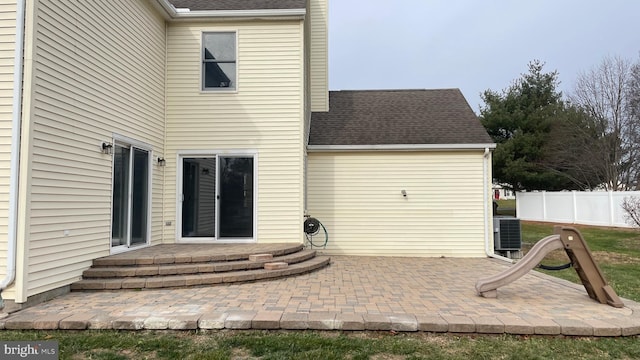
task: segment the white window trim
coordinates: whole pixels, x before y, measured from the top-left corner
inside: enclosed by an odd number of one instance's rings
[[[113,176],[115,163],[112,153],[111,186],[110,222],[109,231],[109,242],[110,254],[114,254],[126,252],[132,250],[150,246],[151,242],[153,194],[153,179],[154,175],[153,170],[153,160],[154,156],[153,151],[153,146],[144,142],[118,134],[113,134],[112,136],[113,144],[124,144],[138,148],[149,152],[148,171],[148,180],[147,189],[148,189],[147,224],[146,243],[131,247],[126,245],[121,245],[115,247],[111,245],[111,241],[113,221],[113,215],[112,211],[113,207]],[[129,228],[132,224],[128,224]]]
[[[177,151],[176,156],[176,195],[175,193],[176,210],[175,233],[176,243],[215,243],[219,244],[232,243],[258,243],[258,231],[257,227],[258,221],[258,172],[258,151],[254,149],[242,149],[232,150],[226,149],[224,150],[187,150]],[[217,239],[218,225],[216,220],[216,237],[198,238],[194,238],[182,237],[182,206],[183,170],[182,159],[186,157],[194,157],[199,158],[216,157],[216,167],[218,156],[253,156],[254,175],[253,192],[253,238],[226,238],[223,240]],[[219,180],[216,177],[216,193],[218,193]],[[218,204],[216,204],[216,217],[218,216]]]
[[[199,62],[200,66],[199,89],[201,94],[235,94],[239,92],[240,81],[239,80],[239,66],[240,62],[239,57],[239,35],[240,33],[238,29],[203,29],[200,34],[200,41]],[[223,88],[204,88],[204,68],[203,64],[204,54],[204,36],[208,33],[231,33],[231,32],[235,33],[235,62],[236,66],[235,68],[236,72],[235,76],[236,80],[236,84],[233,89]]]

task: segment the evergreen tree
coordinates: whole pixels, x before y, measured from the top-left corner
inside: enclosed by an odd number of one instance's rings
[[[549,166],[547,144],[551,138],[550,134],[555,124],[566,116],[565,106],[562,100],[562,94],[558,90],[558,72],[543,72],[544,63],[536,60],[529,63],[529,72],[513,82],[511,86],[500,93],[488,90],[481,95],[485,105],[481,108],[480,119],[491,137],[498,144],[493,156],[493,176],[498,183],[510,185],[515,191],[528,190],[551,190],[574,189],[579,187],[571,179]]]

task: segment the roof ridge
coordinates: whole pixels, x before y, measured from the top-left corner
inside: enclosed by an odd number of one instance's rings
[[[409,89],[346,89],[330,90],[330,92],[399,92],[422,91],[439,91],[454,90],[461,91],[460,88],[432,88],[426,89],[428,88],[419,89],[421,88]]]

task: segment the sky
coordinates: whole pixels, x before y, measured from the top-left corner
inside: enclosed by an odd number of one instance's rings
[[[633,0],[349,0],[329,0],[329,86],[331,90],[459,88],[477,114],[482,103],[480,94],[487,89],[502,91],[523,74],[528,72],[528,63],[535,59],[545,62],[544,72],[558,71],[561,91],[566,95],[572,91],[577,75],[596,66],[607,56],[617,56],[634,61],[640,60],[640,1]]]

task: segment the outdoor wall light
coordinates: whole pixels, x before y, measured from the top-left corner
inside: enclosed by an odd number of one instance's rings
[[[401,190],[401,195],[402,193],[403,197],[407,197],[407,194],[405,190]]]
[[[157,160],[157,164],[162,167],[166,165],[166,160],[162,157],[158,157]]]
[[[113,144],[108,142],[103,142],[101,146],[101,150],[103,154],[112,154],[113,146]]]

